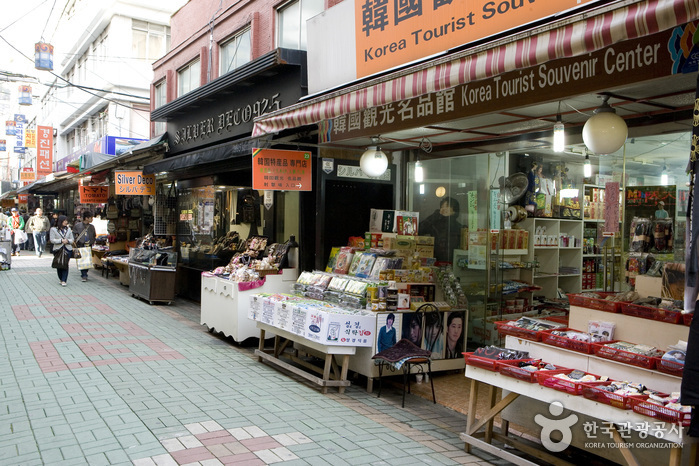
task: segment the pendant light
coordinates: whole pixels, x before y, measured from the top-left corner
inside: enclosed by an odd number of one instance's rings
[[[666,186],[669,184],[669,180],[667,171],[667,167],[665,163],[664,163],[661,175],[660,184],[664,186]]]
[[[559,105],[556,122],[553,127],[553,151],[559,153],[564,151],[565,147],[565,139],[564,124],[563,124],[560,112],[560,100]]]
[[[591,178],[592,174],[592,169],[591,162],[589,156],[589,155],[586,150],[584,165],[583,166],[583,172],[584,178]]]
[[[625,142],[628,134],[628,128],[625,122],[608,103],[609,96],[604,96],[604,100],[601,106],[594,111],[594,115],[588,119],[583,128],[582,136],[586,147],[596,154],[601,155],[605,155],[613,153],[620,149]]]
[[[368,147],[366,151],[362,155],[360,159],[360,168],[367,176],[374,177],[379,177],[385,172],[388,166],[388,159],[385,153],[381,149],[379,145],[379,137],[372,137],[372,141],[374,145]]]
[[[424,169],[422,164],[420,160],[417,160],[415,164],[414,171],[414,181],[417,183],[422,183],[424,180]]]

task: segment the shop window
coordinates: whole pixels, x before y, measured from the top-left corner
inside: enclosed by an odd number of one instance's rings
[[[178,96],[181,96],[199,87],[201,83],[201,68],[200,59],[195,60],[184,67],[178,70]]]
[[[324,4],[323,0],[298,0],[285,5],[278,10],[279,28],[277,34],[278,47],[302,50],[307,50],[307,44],[306,23],[308,19],[320,13],[324,10]]]
[[[237,34],[231,39],[222,44],[220,48],[220,75],[223,75],[247,63],[251,60],[251,29],[248,28]]]

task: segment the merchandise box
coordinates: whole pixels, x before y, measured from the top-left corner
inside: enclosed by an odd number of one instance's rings
[[[277,328],[291,332],[292,326],[292,313],[293,309],[296,305],[296,303],[292,301],[279,301],[275,303],[273,317],[273,321],[272,325]]]
[[[334,310],[312,309],[307,312],[306,319],[305,333],[303,336],[307,339],[324,345],[343,346],[373,347],[376,333],[376,317],[374,313],[358,312],[350,312],[340,309]]]
[[[419,258],[429,258],[434,257],[434,246],[431,246],[421,245],[416,247],[416,251],[418,255]]]
[[[436,239],[432,236],[416,236],[414,237],[416,244],[417,245],[419,246],[424,245],[433,246]]]
[[[414,251],[416,246],[414,238],[400,238],[383,237],[383,246],[385,249],[401,251]]]
[[[375,209],[371,209],[370,214],[370,232],[396,233],[400,235],[407,235],[414,236],[418,234],[419,212]]]

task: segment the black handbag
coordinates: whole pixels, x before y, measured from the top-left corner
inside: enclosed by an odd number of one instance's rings
[[[54,253],[54,258],[52,262],[52,268],[61,269],[65,269],[69,268],[69,263],[71,256],[71,252],[65,247],[61,247],[56,251]]]

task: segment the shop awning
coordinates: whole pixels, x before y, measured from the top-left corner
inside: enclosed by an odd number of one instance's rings
[[[219,162],[238,157],[247,156],[252,156],[252,148],[260,143],[258,138],[250,137],[194,151],[184,154],[164,159],[144,166],[143,171],[144,174],[151,174],[163,172],[169,172],[191,168],[206,164]]]
[[[162,146],[166,146],[168,141],[168,133],[162,133],[162,134],[151,139],[147,141],[141,143],[129,149],[125,154],[139,154],[149,150],[153,150]]]
[[[79,158],[67,164],[67,171],[70,173],[76,173],[83,172],[90,169],[94,166],[110,161],[117,157],[114,155],[90,151],[83,154],[81,154]]]
[[[79,175],[75,173],[71,173],[67,171],[63,171],[49,174],[48,176],[20,189],[24,192],[35,194],[56,194],[61,191],[68,189],[74,189],[78,184]]]
[[[283,130],[317,123],[362,110],[445,90],[463,84],[497,76],[503,73],[533,66],[553,60],[584,55],[622,41],[631,40],[678,26],[699,19],[699,4],[694,0],[648,0],[630,4],[624,2],[606,6],[591,12],[589,17],[576,16],[567,20],[469,49],[429,62],[309,100],[260,117],[255,122],[252,136],[276,133]]]

